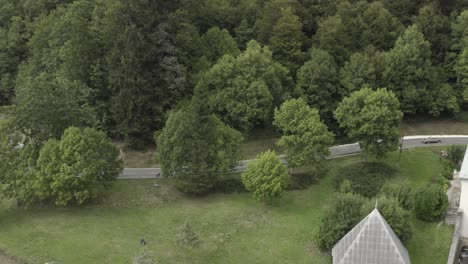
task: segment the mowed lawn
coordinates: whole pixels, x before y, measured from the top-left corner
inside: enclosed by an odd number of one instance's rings
[[[331,257],[314,246],[313,239],[318,229],[322,213],[329,203],[334,191],[334,179],[339,168],[360,161],[359,156],[328,161],[329,171],[306,190],[286,192],[283,198],[273,205],[264,205],[253,200],[248,193],[236,194],[216,194],[201,198],[186,198],[175,191],[168,180],[157,181],[153,180],[119,181],[94,204],[79,208],[37,208],[21,209],[10,207],[5,201],[0,210],[0,249],[25,260],[29,263],[43,263],[52,261],[69,264],[80,263],[130,263],[132,258],[144,248],[152,253],[160,263],[305,263],[322,264],[331,263]],[[453,227],[437,223],[425,223],[413,219],[413,238],[407,245],[413,264],[446,263]],[[417,149],[403,152],[401,173],[389,180],[394,181],[406,181],[413,187],[422,186],[440,172],[439,156],[430,149]],[[185,221],[189,222],[198,234],[201,241],[200,245],[192,250],[178,246],[176,242],[177,230]],[[392,154],[385,160],[390,164],[395,165],[397,154]],[[139,245],[140,237],[148,241],[145,247]]]

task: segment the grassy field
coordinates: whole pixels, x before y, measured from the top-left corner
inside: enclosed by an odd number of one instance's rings
[[[133,256],[141,251],[143,247],[139,245],[139,239],[144,237],[148,244],[144,248],[152,253],[160,263],[308,263],[321,264],[331,263],[329,255],[321,252],[314,246],[313,238],[318,229],[321,216],[334,191],[334,179],[339,168],[359,161],[359,156],[328,161],[329,172],[306,190],[298,191],[288,191],[276,204],[267,206],[256,202],[247,193],[235,194],[216,194],[196,199],[183,197],[174,190],[168,180],[159,181],[153,180],[119,181],[95,203],[81,208],[34,208],[24,209],[12,207],[4,202],[0,208],[0,248],[31,263],[43,263],[47,261],[70,264],[79,263],[129,263]],[[454,227],[433,223],[424,223],[413,219],[414,236],[407,246],[413,263],[445,263]],[[439,156],[430,149],[417,149],[403,153],[401,172],[390,180],[395,181],[406,181],[413,187],[422,186],[440,171]],[[195,249],[185,249],[176,244],[177,229],[186,221],[191,224],[202,242]],[[390,155],[385,161],[394,166],[396,155]]]

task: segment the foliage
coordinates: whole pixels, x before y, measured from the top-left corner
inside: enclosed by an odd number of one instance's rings
[[[378,199],[377,207],[379,211],[385,219],[395,233],[398,237],[403,243],[411,239],[412,235],[412,231],[411,220],[412,216],[411,211],[403,209],[401,206],[401,202],[398,201],[397,198],[388,198],[384,196]],[[373,204],[372,200],[369,204],[370,209]]]
[[[378,89],[374,92],[369,88],[364,88],[353,93],[342,101],[334,113],[339,123],[340,127],[344,128],[348,136],[357,139],[363,152],[367,155],[372,155],[380,158],[387,152],[397,150],[400,137],[398,127],[403,114],[399,109],[399,102],[393,93],[383,89]]]
[[[236,128],[243,130],[248,130],[255,125],[266,123],[271,117],[274,104],[278,105],[286,99],[290,93],[288,85],[289,80],[286,69],[272,59],[272,54],[267,47],[262,47],[255,41],[250,41],[247,46],[247,49],[237,57],[226,55],[219,60],[211,69],[207,71],[197,84],[196,93],[208,101],[209,106],[217,113],[224,122]]]
[[[45,142],[49,137],[59,138],[68,127],[72,126],[83,127],[95,124],[94,119],[95,115],[93,110],[85,100],[90,91],[88,87],[77,81],[73,81],[60,77],[50,80],[47,74],[43,73],[36,77],[22,76],[17,85],[16,104],[12,117],[13,121],[13,125],[17,130],[40,143]]]
[[[442,186],[433,184],[420,188],[415,194],[415,211],[417,218],[426,221],[434,221],[439,219],[445,211],[448,206],[448,199],[446,194]]]
[[[458,145],[452,145],[448,147],[447,151],[448,157],[447,157],[455,167],[459,168],[460,165],[463,161],[465,154],[466,150],[466,146]]]
[[[366,203],[366,199],[360,195],[349,193],[338,193],[329,209],[324,214],[321,220],[318,233],[316,234],[315,241],[319,248],[328,251],[348,232],[364,217],[361,207]]]
[[[455,68],[454,68],[457,75],[457,82],[461,89],[463,93],[463,97],[465,101],[468,101],[468,48],[464,48],[458,58]]]
[[[239,154],[239,145],[243,138],[240,133],[224,124],[215,116],[211,114],[205,114],[199,109],[203,106],[196,102],[189,106],[178,110],[171,113],[164,128],[157,138],[157,143],[163,175],[175,175],[177,187],[183,192],[188,194],[197,195],[207,193],[216,183],[225,172],[238,160]]]
[[[359,90],[364,87],[377,88],[376,84],[378,80],[379,74],[377,65],[374,65],[377,63],[369,54],[365,53],[354,53],[341,69],[340,72],[340,82],[344,89],[339,93],[343,96],[347,96],[351,93]]]
[[[406,181],[405,183],[393,184],[384,184],[380,190],[380,194],[383,196],[390,198],[396,199],[399,204],[399,206],[405,210],[411,211],[414,207],[414,196],[413,192],[411,188]]]
[[[176,238],[177,242],[180,246],[187,247],[196,247],[200,242],[198,235],[194,230],[190,224],[190,223],[186,221],[183,225],[178,228],[178,232]]]
[[[347,166],[340,169],[337,176],[335,186],[337,190],[342,187],[343,182],[348,181],[350,182],[352,191],[358,194],[362,195],[366,197],[373,197],[378,194],[386,179],[394,174],[394,169],[383,163],[379,162],[364,162],[366,163],[355,164],[352,166]]]
[[[263,202],[270,201],[281,196],[289,180],[289,176],[283,164],[274,151],[269,150],[258,155],[255,161],[250,162],[247,169],[242,175],[242,180],[247,190],[252,192],[253,197]]]
[[[400,102],[402,111],[405,113],[414,114],[418,111],[430,108],[430,97],[429,93],[433,80],[434,71],[430,60],[431,56],[430,44],[419,30],[417,26],[410,26],[405,31],[397,40],[393,49],[385,54],[385,69],[383,73],[383,80],[382,85],[394,93]]]
[[[298,16],[294,15],[292,10],[290,7],[281,9],[281,16],[273,27],[269,41],[269,45],[273,53],[275,59],[287,68],[289,69],[290,73],[294,76],[299,67],[304,63],[305,53],[301,51],[305,36],[302,30],[302,25]]]
[[[442,170],[441,175],[444,178],[448,180],[452,180],[453,179],[453,175],[455,167],[455,166],[450,160],[446,159],[441,159],[442,166]]]
[[[8,121],[0,124],[0,183],[2,186],[2,196],[11,199],[16,199],[19,205],[28,204],[35,200],[35,192],[32,184],[35,172],[34,169],[39,150],[39,147],[23,136],[19,133],[12,131],[13,126]]]
[[[202,53],[209,62],[213,63],[223,56],[229,54],[235,56],[239,55],[240,52],[237,46],[236,42],[226,29],[221,29],[216,26],[211,28],[201,37],[201,41]]]
[[[427,4],[420,8],[418,14],[414,19],[414,24],[420,29],[424,36],[431,44],[431,51],[433,57],[433,61],[437,63],[443,63],[445,59],[446,53],[448,53],[450,49],[451,39],[446,37],[450,35],[451,29],[450,18],[442,14],[442,12],[436,3],[432,2]]]
[[[329,123],[333,120],[332,113],[336,108],[339,96],[338,95],[339,83],[337,73],[338,68],[333,57],[327,52],[323,50],[313,48],[309,52],[310,56],[310,60],[305,63],[299,70],[297,78],[296,90],[301,93],[302,97],[306,100],[309,105],[318,109],[322,118],[328,123]]]
[[[324,18],[319,24],[316,35],[314,36],[319,48],[324,49],[334,56],[339,65],[343,65],[352,53],[358,52],[371,45],[380,49],[385,50],[391,47],[395,40],[400,34],[402,26],[399,21],[388,12],[380,2],[368,3],[364,1],[359,1],[353,4],[343,1],[338,4],[336,15]]]
[[[304,99],[291,99],[284,102],[280,109],[275,109],[275,116],[273,124],[281,130],[283,134],[277,143],[280,147],[284,147],[286,151],[286,157],[289,167],[294,168],[310,164],[314,164],[326,158],[329,154],[329,148],[333,141],[333,134],[329,132],[325,124],[321,121],[317,110],[309,107]]]
[[[48,140],[42,148],[37,161],[37,171],[35,174],[34,189],[37,196],[40,200],[44,200],[51,201],[57,205],[64,206],[74,202],[79,205],[91,199],[96,198],[101,186],[109,188],[112,183],[123,169],[123,164],[119,157],[119,152],[109,139],[103,132],[97,131],[91,128],[80,129],[75,127],[69,127],[64,133],[60,141],[55,139]]]

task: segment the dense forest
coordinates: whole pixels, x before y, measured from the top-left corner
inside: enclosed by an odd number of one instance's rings
[[[11,110],[13,128],[39,141],[60,137],[66,128],[91,126],[103,131],[113,138],[123,138],[129,147],[140,148],[153,141],[153,134],[163,128],[171,110],[185,106],[194,98],[198,98],[197,110],[215,114],[227,125],[242,132],[272,123],[274,109],[290,98],[303,98],[308,105],[318,110],[321,118],[336,135],[340,133],[333,114],[342,98],[364,87],[373,89],[386,88],[396,95],[405,116],[453,114],[463,110],[468,93],[468,11],[463,11],[468,5],[465,0],[391,0],[369,1],[311,0],[234,0],[162,1],[137,0],[0,0],[0,104]]]

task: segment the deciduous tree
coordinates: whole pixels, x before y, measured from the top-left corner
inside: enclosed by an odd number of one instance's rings
[[[335,109],[340,98],[339,91],[338,68],[332,56],[326,51],[315,48],[309,51],[310,56],[310,60],[305,63],[299,70],[297,79],[296,90],[301,93],[309,105],[319,110],[321,117],[329,124],[332,120],[332,113]]]
[[[291,169],[310,164],[315,165],[329,155],[329,151],[328,147],[333,143],[333,134],[329,132],[325,124],[321,121],[317,110],[309,107],[304,99],[292,99],[284,102],[280,109],[275,109],[275,117],[273,123],[283,134],[277,144],[286,149],[286,157],[288,165]]]
[[[288,182],[289,176],[284,166],[279,158],[274,151],[270,150],[260,154],[256,158],[256,160],[249,163],[248,168],[242,175],[242,180],[247,190],[252,192],[253,197],[264,202],[270,201],[281,196]]]
[[[374,92],[369,88],[365,88],[353,93],[348,97],[344,98],[335,112],[335,116],[339,123],[340,127],[344,128],[348,136],[357,139],[363,152],[367,155],[372,155],[377,157],[381,157],[387,152],[397,150],[400,137],[398,127],[403,114],[399,109],[399,102],[395,95],[391,92],[384,89],[378,89]]]
[[[273,108],[274,105],[280,105],[290,95],[291,79],[287,76],[288,70],[272,59],[272,54],[267,47],[261,47],[256,41],[252,41],[247,44],[247,49],[237,57],[227,55],[222,58],[209,70],[205,73],[198,83],[195,92],[208,101],[208,106],[212,108],[215,113],[217,113],[224,122],[238,129],[247,130],[258,124],[266,123],[272,116]]]
[[[161,165],[163,174],[169,176],[174,175],[178,189],[187,194],[196,195],[207,193],[216,183],[239,158],[239,145],[242,139],[241,134],[235,130],[227,126],[215,116],[204,112],[198,102],[190,106],[182,108],[171,113],[162,132],[157,137],[158,154]]]
[[[43,147],[40,152],[37,162],[37,170],[35,174],[34,188],[35,194],[40,200],[51,201],[57,205],[64,206],[72,203],[81,204],[96,197],[100,191],[100,187],[109,188],[112,183],[123,169],[123,163],[119,158],[119,151],[104,132],[97,131],[91,128],[80,129],[75,127],[70,127],[64,132],[63,136],[60,140],[50,139]]]

